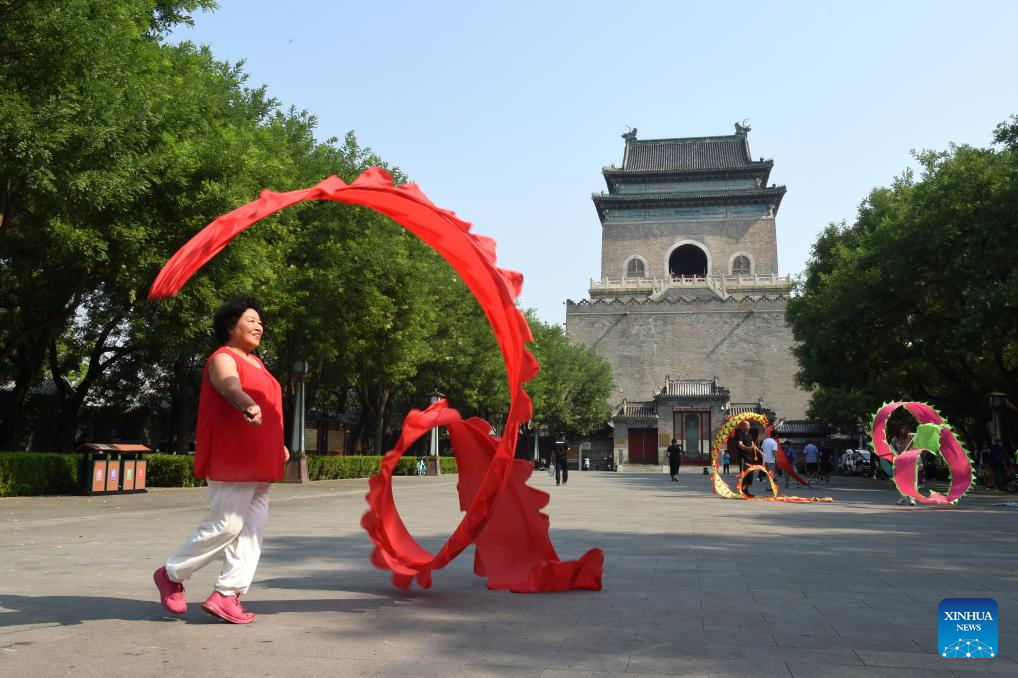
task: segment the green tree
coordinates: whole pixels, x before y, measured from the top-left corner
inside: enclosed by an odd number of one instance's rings
[[[931,401],[973,440],[984,440],[990,415],[986,394],[996,388],[1018,394],[1018,276],[1014,273],[1018,257],[1011,242],[1018,231],[1018,153],[1015,146],[1017,120],[997,127],[997,149],[952,145],[947,152],[920,152],[921,178],[906,172],[889,188],[875,189],[862,204],[854,225],[830,225],[818,238],[799,288],[799,296],[790,302],[787,317],[796,340],[800,385],[813,390],[810,413],[850,431],[858,418],[864,421],[884,400],[915,399]]]
[[[158,195],[159,174],[167,155],[161,135],[179,113],[181,82],[167,77],[173,55],[161,43],[163,32],[176,23],[189,21],[190,12],[212,4],[203,0],[44,1],[8,4],[0,15],[0,365],[0,374],[14,380],[13,390],[0,411],[0,440],[8,443],[20,433],[26,393],[60,343],[93,343],[49,362],[49,367],[80,363],[84,356],[93,356],[81,382],[75,386],[58,377],[63,404],[74,409],[84,399],[77,387],[88,386],[123,353],[121,345],[103,346],[115,335],[137,299],[134,261],[153,239],[143,205]]]
[[[587,434],[604,425],[610,413],[609,398],[613,390],[614,382],[610,365],[600,356],[584,346],[570,342],[559,325],[543,323],[531,311],[527,315],[534,339],[531,350],[541,366],[541,372],[525,387],[533,400],[535,420],[572,433]]]

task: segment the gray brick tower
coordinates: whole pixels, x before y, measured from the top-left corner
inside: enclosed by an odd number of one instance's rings
[[[767,183],[774,161],[751,159],[747,127],[736,123],[734,135],[669,139],[638,140],[635,129],[626,134],[622,166],[602,169],[608,191],[592,195],[602,229],[601,279],[592,280],[587,301],[567,300],[566,335],[603,355],[613,367],[618,391],[613,419],[615,456],[620,463],[663,463],[665,448],[673,437],[683,442],[689,462],[704,462],[712,433],[724,417],[743,408],[766,409],[785,419],[799,419],[804,413],[808,396],[794,385],[795,362],[790,350],[793,338],[783,319],[792,281],[779,275],[775,219],[786,188]]]

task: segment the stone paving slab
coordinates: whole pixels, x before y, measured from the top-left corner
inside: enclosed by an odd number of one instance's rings
[[[144,495],[0,499],[0,675],[7,677],[185,675],[190,678],[236,672],[249,676],[527,676],[557,678],[635,674],[646,676],[778,676],[785,678],[1018,675],[1018,511],[993,506],[1001,497],[983,493],[964,498],[956,509],[898,507],[893,489],[867,479],[836,479],[829,488],[789,490],[800,495],[831,495],[837,503],[807,505],[727,501],[712,496],[703,475],[684,471],[676,484],[660,473],[574,473],[568,486],[556,488],[546,474],[536,474],[531,484],[550,493],[551,535],[562,558],[575,558],[594,545],[606,551],[604,591],[525,595],[489,591],[473,573],[471,549],[435,576],[432,590],[401,592],[391,587],[389,575],[369,565],[372,546],[359,526],[366,480],[275,486],[264,554],[254,585],[244,601],[259,619],[245,628],[223,624],[199,611],[216,572],[210,566],[187,584],[192,609],[179,619],[162,612],[150,575],[200,518],[206,509],[203,489],[162,489]],[[936,607],[942,597],[992,597],[998,600],[1001,655],[991,660],[945,660],[937,654]],[[397,478],[395,495],[409,527],[426,548],[437,549],[459,521],[454,475],[441,478]]]

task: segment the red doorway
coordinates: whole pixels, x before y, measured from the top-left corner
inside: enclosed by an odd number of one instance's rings
[[[674,436],[683,446],[682,465],[704,465],[708,464],[711,429],[711,412],[707,410],[698,410],[676,409],[673,413],[673,426]]]
[[[629,428],[628,435],[629,464],[658,464],[657,428]]]

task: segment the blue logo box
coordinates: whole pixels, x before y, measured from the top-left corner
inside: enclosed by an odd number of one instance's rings
[[[943,658],[993,658],[999,653],[998,640],[998,606],[996,600],[989,598],[948,598],[942,600],[938,607],[938,640],[939,652]]]

